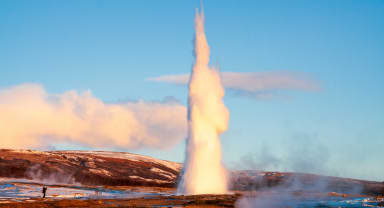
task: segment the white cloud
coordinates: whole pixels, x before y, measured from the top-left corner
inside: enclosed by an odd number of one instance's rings
[[[288,71],[276,71],[272,72],[221,72],[222,81],[224,86],[229,89],[237,91],[241,93],[254,95],[259,98],[265,98],[270,96],[277,92],[282,91],[288,90],[299,91],[316,91],[320,89],[320,88],[317,82],[311,79],[303,73]],[[165,82],[175,84],[187,84],[189,80],[189,74],[181,74],[177,75],[168,75],[150,78],[149,80],[161,82]]]
[[[107,104],[92,96],[90,92],[80,93],[73,91],[69,91],[62,94],[48,94],[43,87],[37,84],[25,84],[0,90],[0,148],[38,148],[51,146],[57,143],[70,143],[79,144],[87,147],[128,149],[146,147],[166,148],[185,138],[186,134],[186,107],[176,102],[146,102],[141,100],[134,102],[128,102],[116,104]]]

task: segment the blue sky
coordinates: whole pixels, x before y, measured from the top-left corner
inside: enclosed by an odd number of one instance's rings
[[[310,91],[282,90],[277,92],[285,96],[268,99],[259,99],[227,91],[225,102],[231,113],[229,129],[222,137],[224,161],[227,166],[244,168],[256,165],[269,169],[301,171],[384,181],[384,163],[382,151],[384,144],[384,57],[384,2],[380,0],[318,1],[218,1],[206,0],[204,4],[207,37],[211,50],[211,60],[213,64],[219,64],[222,71],[241,72],[269,72],[286,70],[304,73],[318,84],[322,90]],[[83,91],[90,90],[94,96],[108,103],[120,102],[130,100],[161,100],[170,95],[186,105],[187,87],[152,81],[147,79],[165,75],[189,73],[193,62],[193,24],[195,9],[201,5],[199,1],[42,1],[2,0],[0,4],[0,89],[27,83],[39,83],[50,93],[59,94],[71,90]],[[126,150],[175,161],[184,161],[184,141],[165,151],[154,148],[132,149]],[[70,146],[56,145],[56,149]],[[276,162],[267,164],[268,158]]]

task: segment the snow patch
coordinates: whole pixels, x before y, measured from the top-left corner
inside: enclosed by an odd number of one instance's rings
[[[93,169],[89,169],[89,171],[95,174],[102,175],[112,176],[112,174],[108,171],[104,169],[97,169],[91,168]]]
[[[124,159],[132,161],[136,161],[149,162],[162,165],[167,167],[175,171],[179,172],[182,168],[182,164],[165,160],[161,160],[150,157],[131,153],[120,152],[116,152],[96,151],[56,151],[51,153],[58,153],[77,154],[79,155],[84,154],[88,154],[96,156],[97,156],[120,159]]]
[[[156,179],[149,179],[138,176],[129,176],[129,178],[143,180],[149,182],[164,183],[169,183],[169,181],[167,181]]]
[[[173,174],[169,172],[162,170],[158,168],[153,167],[150,169],[153,173],[154,172],[158,174],[167,178],[172,179],[176,178],[176,175]]]

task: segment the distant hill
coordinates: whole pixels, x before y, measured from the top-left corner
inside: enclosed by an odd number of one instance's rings
[[[340,193],[351,194],[380,195],[384,195],[384,182],[369,181],[338,177],[326,176],[304,173],[280,172],[260,172],[252,170],[246,171],[236,171],[231,173],[231,189],[243,191],[258,190],[271,190],[282,191],[286,190],[291,191],[312,193],[331,192],[335,192],[334,194]]]
[[[45,151],[23,150],[0,149],[0,177],[6,178],[29,179],[42,183],[55,184],[72,184],[95,185],[122,186],[176,187],[182,165],[183,164],[174,162],[156,159],[151,157],[122,152],[90,151]],[[232,171],[230,175],[230,184],[231,190],[240,191],[266,190],[272,189],[296,191],[317,192],[358,193],[373,195],[384,195],[384,182],[376,182],[336,177],[322,176],[312,174],[298,173],[268,172],[264,172],[252,170],[246,171]]]

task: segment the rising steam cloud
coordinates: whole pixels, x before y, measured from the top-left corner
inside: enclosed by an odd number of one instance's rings
[[[219,134],[227,129],[229,117],[229,112],[222,101],[224,94],[224,89],[221,83],[219,71],[208,66],[210,53],[204,30],[204,13],[200,14],[196,11],[195,24],[195,28],[196,32],[195,37],[195,60],[189,85],[189,118],[188,125],[189,129],[187,143],[186,158],[183,169],[183,176],[178,188],[178,192],[184,194],[222,194],[227,192],[227,177],[226,172],[222,164],[221,153],[221,146],[219,138]]]
[[[146,147],[166,148],[186,137],[186,107],[175,102],[147,102],[141,101],[116,104],[106,104],[91,95],[89,91],[81,94],[71,91],[60,94],[48,94],[41,85],[34,84],[25,84],[0,90],[0,148],[42,148],[60,143],[71,143],[88,147],[128,149]]]

